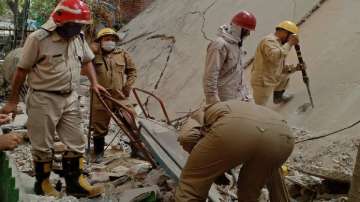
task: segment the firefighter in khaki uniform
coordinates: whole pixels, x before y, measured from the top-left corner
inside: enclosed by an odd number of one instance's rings
[[[29,35],[23,49],[23,55],[19,63],[13,79],[11,97],[6,106],[2,109],[2,113],[8,113],[14,111],[18,102],[18,96],[20,88],[26,77],[30,88],[27,96],[28,132],[32,147],[32,154],[34,163],[36,180],[34,189],[36,194],[59,197],[59,193],[54,188],[49,181],[52,165],[53,155],[52,151],[55,133],[59,136],[61,141],[66,145],[67,149],[63,157],[63,168],[67,194],[79,197],[95,197],[104,192],[104,186],[91,186],[83,173],[83,166],[84,162],[83,155],[85,148],[85,137],[80,129],[81,121],[78,97],[75,91],[79,85],[80,73],[85,74],[89,79],[94,92],[107,91],[97,83],[92,61],[94,56],[81,33],[82,25],[91,23],[91,14],[89,8],[82,0],[62,0],[53,11],[50,18],[40,29]]]
[[[261,105],[266,105],[273,92],[273,102],[276,104],[286,103],[291,100],[293,96],[284,94],[288,86],[290,74],[302,70],[303,66],[299,64],[297,66],[291,65],[286,65],[285,62],[286,58],[292,47],[298,43],[298,38],[296,35],[298,32],[298,27],[292,21],[282,21],[276,28],[276,32],[265,37],[259,44],[256,51],[251,74],[251,83],[253,90],[253,96],[256,104]]]
[[[96,40],[100,45],[99,54],[96,55],[94,62],[97,76],[99,84],[105,87],[112,96],[113,97],[126,105],[133,85],[137,77],[136,68],[129,54],[123,50],[116,47],[116,42],[120,40],[118,35],[112,28],[104,28],[98,32]],[[93,139],[94,143],[94,152],[96,156],[95,161],[99,162],[103,159],[105,142],[105,137],[108,132],[108,128],[111,117],[96,96],[93,96],[92,117],[92,123],[94,130],[94,135]],[[116,111],[115,107],[109,102],[109,106],[112,110]]]
[[[225,172],[241,164],[243,165],[240,172],[238,180],[238,202],[257,202],[261,190],[270,179],[277,174],[280,167],[290,155],[294,146],[294,140],[290,129],[286,122],[281,115],[265,107],[246,102],[235,100],[231,101],[221,102],[207,107],[203,116],[203,123],[197,121],[202,115],[193,118],[181,131],[180,142],[186,151],[191,152],[186,164],[182,171],[179,184],[176,190],[175,201],[180,202],[196,202],[205,201],[212,183]],[[281,193],[275,191],[276,187],[273,187],[274,190],[270,190],[271,196],[271,201],[278,202],[283,201]]]

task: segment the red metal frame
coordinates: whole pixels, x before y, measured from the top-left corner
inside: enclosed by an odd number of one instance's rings
[[[130,140],[131,142],[135,147],[138,151],[142,152],[146,160],[150,162],[155,169],[157,166],[156,162],[154,160],[151,155],[151,154],[146,148],[140,139],[139,133],[139,129],[136,124],[134,112],[130,109],[109,95],[105,94],[96,94],[98,98],[107,111],[111,116],[115,122]],[[110,101],[115,104],[118,108],[120,113],[122,114],[123,118],[121,119],[113,112],[105,101],[104,99],[106,99]]]
[[[170,120],[167,112],[165,106],[164,102],[157,96],[154,94],[148,91],[141,89],[137,88],[133,88],[133,93],[140,107],[146,118],[151,118],[151,117],[148,111],[146,111],[144,106],[140,99],[139,94],[138,96],[138,91],[148,95],[148,96],[152,97],[159,102],[160,105],[162,109],[164,115],[166,119],[167,124],[171,125],[171,121]]]

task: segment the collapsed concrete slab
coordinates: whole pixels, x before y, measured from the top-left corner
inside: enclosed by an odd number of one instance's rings
[[[269,33],[274,31],[274,27],[281,21],[286,19],[298,21],[310,11],[320,1],[316,0],[309,1],[293,0],[283,1],[285,0],[267,1],[263,0],[247,1],[230,0],[226,1],[215,0],[183,1],[176,1],[156,0],[148,9],[133,20],[123,29],[128,34],[125,40],[124,48],[130,52],[139,68],[139,78],[136,85],[147,90],[154,91],[158,95],[164,99],[173,116],[179,116],[179,113],[188,111],[195,108],[203,101],[202,84],[202,78],[207,44],[211,40],[215,38],[218,27],[223,24],[228,23],[233,15],[240,10],[248,10],[254,13],[257,17],[257,29],[244,43],[245,49],[248,53],[246,59],[252,58],[255,48],[260,38]],[[157,111],[156,106],[152,106],[153,110]],[[153,105],[150,101],[149,105]]]

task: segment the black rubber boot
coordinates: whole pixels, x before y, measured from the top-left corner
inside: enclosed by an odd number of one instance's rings
[[[51,163],[49,162],[34,162],[35,172],[36,181],[34,187],[34,191],[37,195],[52,196],[56,197],[56,198],[60,197],[60,193],[52,186],[49,180],[49,179],[51,172]]]
[[[88,180],[83,174],[84,159],[81,157],[77,157],[79,158],[63,158],[63,166],[66,184],[66,191],[68,195],[72,195],[79,198],[82,197],[90,197],[88,198],[96,197],[100,195],[104,192],[104,187],[102,186],[92,186],[88,181]]]
[[[281,91],[275,91],[274,90],[273,99],[274,104],[285,104],[292,100],[294,96],[292,95],[288,95],[284,94],[285,92],[285,90]]]
[[[94,151],[95,157],[94,162],[97,163],[101,163],[103,161],[104,155],[105,138],[106,137],[94,137],[93,139],[94,147]]]

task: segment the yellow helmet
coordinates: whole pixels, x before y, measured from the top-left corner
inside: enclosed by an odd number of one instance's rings
[[[119,36],[113,29],[109,28],[104,28],[100,30],[97,34],[96,39],[97,41],[102,37],[110,35],[115,36],[118,41],[120,40],[120,37]]]
[[[290,32],[294,34],[298,34],[299,30],[298,26],[293,22],[291,21],[284,21],[280,23],[276,28],[280,28]]]

